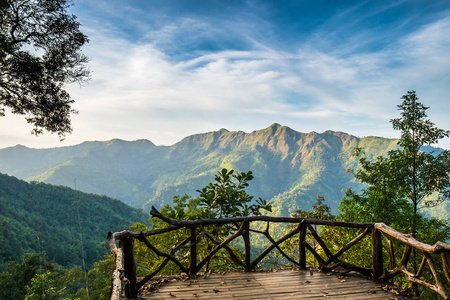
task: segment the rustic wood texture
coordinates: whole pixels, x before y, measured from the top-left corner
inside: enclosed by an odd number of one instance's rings
[[[183,227],[200,226],[224,224],[229,224],[247,221],[253,222],[254,221],[260,221],[284,223],[298,223],[302,222],[305,218],[278,217],[262,216],[233,217],[229,218],[209,219],[187,220],[179,220],[171,219],[165,216],[159,212],[156,208],[152,206],[152,210],[150,212],[151,216],[158,218],[167,223],[173,226]],[[346,227],[353,228],[362,228],[373,227],[373,224],[369,223],[361,223],[347,222],[324,220],[317,219],[307,218],[309,224],[332,226]],[[122,232],[121,235],[126,235],[131,233]]]
[[[411,234],[405,235],[382,223],[377,223],[373,226],[379,231],[381,231],[391,237],[399,240],[406,244],[404,253],[398,266],[385,271],[383,275],[379,276],[372,276],[375,278],[386,280],[390,279],[401,273],[405,274],[407,276],[407,280],[412,283],[411,287],[417,291],[417,286],[420,285],[439,294],[444,300],[450,300],[450,293],[445,285],[445,281],[441,277],[435,264],[431,256],[432,252],[436,254],[440,253],[442,258],[442,264],[445,275],[449,281],[448,263],[447,259],[450,252],[450,245],[440,242],[435,243],[433,246],[422,243],[414,239]],[[416,272],[416,266],[414,262],[414,273],[410,272],[407,267],[410,262],[409,260],[411,252],[413,252],[413,263],[416,258],[415,250],[417,249],[422,250],[423,259],[419,268]],[[433,276],[434,285],[419,278],[427,264]],[[390,247],[391,255],[390,253],[391,261],[394,256],[392,247]]]
[[[437,253],[450,252],[450,245],[442,242],[437,242],[433,245],[428,245],[416,240],[411,234],[404,234],[399,232],[388,226],[383,223],[375,223],[374,226],[377,230],[381,231],[401,241],[406,244],[423,251],[429,253]]]
[[[114,271],[113,270],[112,282],[110,300],[125,300],[127,299],[125,295],[124,286],[124,279],[125,281],[124,274],[124,257],[122,248],[117,248],[112,232],[108,232],[107,239],[109,244],[112,252],[115,256],[116,262],[116,267]]]
[[[138,293],[136,286],[137,281],[136,274],[136,265],[134,257],[135,257],[134,252],[134,239],[130,237],[120,240],[119,244],[122,244],[123,253],[123,257],[124,275],[127,280],[125,284],[125,293],[128,298],[133,298]]]
[[[372,275],[374,279],[379,279],[383,272],[383,252],[382,254],[383,248],[382,250],[383,244],[382,246],[381,232],[377,230],[372,230],[372,234],[371,232],[372,238]]]
[[[303,218],[291,218],[260,216],[254,216],[218,219],[178,220],[173,220],[161,214],[153,207],[150,214],[171,225],[165,228],[137,233],[125,231],[108,234],[108,241],[112,251],[116,256],[117,267],[113,276],[114,282],[111,297],[123,297],[124,291],[127,297],[133,298],[144,284],[157,275],[170,260],[177,264],[181,272],[186,274],[191,280],[195,280],[197,273],[205,266],[207,270],[210,261],[220,249],[224,249],[229,253],[233,262],[248,272],[256,269],[259,262],[275,249],[294,265],[306,270],[306,252],[310,252],[319,263],[319,269],[324,272],[339,270],[344,274],[357,272],[365,276],[386,281],[391,279],[398,275],[403,276],[415,286],[420,285],[439,294],[444,300],[450,300],[450,294],[445,285],[445,279],[450,280],[450,245],[440,242],[430,245],[419,242],[410,235],[401,233],[382,223],[371,224],[365,223],[353,223]],[[337,227],[361,228],[365,230],[343,246],[334,255],[313,225],[321,225]],[[138,239],[157,255],[164,257],[163,262],[140,281],[136,281],[133,247],[134,239]],[[372,248],[372,268],[366,268],[338,259],[341,255],[369,234],[371,232]],[[189,228],[191,234],[183,241],[170,249],[170,253],[166,253],[154,247],[146,237],[183,228]],[[238,230],[224,241],[215,239],[204,227],[208,225],[218,225],[233,224]],[[260,253],[252,253],[249,232],[261,234],[269,240],[270,245]],[[276,240],[269,232],[270,223],[297,223],[296,227],[288,233]],[[285,253],[280,247],[281,243],[299,233],[298,250],[298,261]],[[292,286],[281,286],[283,279],[275,284],[275,288],[283,291],[283,295],[279,295],[273,298],[298,298],[305,293],[303,289],[300,293],[297,285],[290,296],[285,295]],[[418,270],[411,273],[407,266],[411,264],[410,254],[417,249],[423,251],[423,259]],[[207,256],[198,261],[197,252],[197,244],[206,240],[215,245]],[[229,245],[235,238],[242,238],[244,243],[244,253],[243,258],[239,258]],[[398,264],[396,264],[392,240],[397,239],[405,245],[404,252]],[[261,295],[245,286],[245,291],[251,291],[249,295],[244,295],[245,299],[265,298],[266,288],[259,284],[257,290],[264,291]],[[191,261],[185,266],[178,259],[180,247],[188,247]],[[352,293],[360,293],[357,289],[353,292],[348,291],[346,295],[334,295],[333,298],[343,297],[347,299],[372,299]],[[390,253],[388,265],[384,264],[382,251],[383,247],[382,235],[387,242]],[[431,254],[440,254],[445,277],[441,275],[435,264]],[[262,232],[249,227],[251,221],[261,221],[266,222],[266,230]],[[424,269],[429,269],[433,276],[432,282],[425,282],[421,276]],[[231,289],[215,298],[222,299],[233,297]],[[307,234],[313,239],[313,243],[318,243],[319,250],[306,241]],[[177,296],[172,292],[168,292],[171,299]],[[324,293],[321,297],[330,298],[330,294]],[[221,290],[215,289],[213,294],[220,294]],[[120,241],[118,249],[116,246],[116,240]],[[214,298],[209,293],[205,298]],[[181,298],[188,299],[190,295],[185,295]],[[195,298],[202,297],[197,292]],[[252,262],[251,255],[256,256]],[[274,282],[271,276],[270,282]]]
[[[143,294],[141,299],[259,299],[321,299],[325,298],[334,299],[413,299],[399,293],[385,284],[378,283],[356,276],[339,276],[335,274],[330,274],[316,272],[312,273],[308,270],[280,270],[276,272],[235,272],[223,274],[218,273],[202,275],[195,279],[173,280],[163,284],[154,290]]]

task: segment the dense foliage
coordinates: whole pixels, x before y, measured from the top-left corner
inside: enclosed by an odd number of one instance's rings
[[[260,198],[258,199],[252,205],[253,196],[249,195],[244,189],[249,186],[248,182],[254,178],[251,171],[247,172],[236,172],[234,175],[234,170],[229,171],[225,168],[215,176],[215,182],[210,183],[202,189],[196,191],[200,193],[199,198],[200,202],[199,203],[203,210],[207,212],[209,218],[235,217],[239,216],[260,215],[260,209],[271,211],[271,205],[267,203],[267,201]]]
[[[427,205],[438,205],[443,201],[448,200],[450,196],[450,151],[446,150],[439,154],[435,155],[421,151],[422,146],[436,144],[439,140],[450,136],[450,131],[437,128],[427,117],[426,110],[430,109],[418,101],[415,91],[411,91],[402,97],[403,103],[397,107],[401,112],[401,117],[391,120],[394,130],[401,130],[401,137],[399,143],[400,148],[388,154],[390,160],[400,160],[399,168],[394,171],[399,177],[399,182],[398,187],[403,190],[413,206],[413,216],[411,230],[414,237],[416,231],[418,210],[423,202]],[[433,201],[428,198],[434,193],[438,193],[438,200]]]
[[[83,299],[110,300],[111,275],[115,267],[115,261],[113,255],[110,255],[105,259],[95,263],[93,268],[89,272],[85,273],[81,267],[65,268],[56,264],[52,261],[49,261],[45,254],[33,253],[26,253],[19,262],[14,261],[9,263],[6,271],[0,274],[0,300],[34,299],[39,300]]]
[[[444,150],[439,153],[431,153],[423,151],[426,146],[436,143],[441,139],[450,135],[450,131],[437,128],[427,117],[426,113],[427,107],[419,102],[414,91],[410,91],[402,97],[403,103],[398,106],[402,117],[391,120],[394,129],[402,131],[398,148],[388,152],[386,156],[379,156],[373,161],[364,156],[364,151],[360,148],[355,149],[354,155],[359,157],[359,168],[355,173],[355,179],[369,185],[359,194],[348,188],[339,206],[342,213],[340,217],[343,221],[358,222],[383,222],[401,232],[409,232],[418,240],[425,243],[432,244],[438,241],[448,241],[450,237],[450,223],[448,219],[440,219],[430,218],[418,211],[426,207],[442,205],[444,201],[448,201],[450,194],[450,151]],[[410,265],[412,273],[417,273],[420,262],[420,256],[413,247]],[[433,299],[436,295],[425,289],[421,290],[417,286],[413,285],[416,295],[428,299]],[[401,254],[401,245],[397,243],[394,247],[397,251],[396,255],[398,260]],[[407,285],[402,278],[396,277],[396,283],[400,285]],[[442,271],[442,261],[438,258],[436,263]],[[423,276],[432,279],[430,271]],[[360,251],[369,253],[369,247]]]
[[[414,91],[410,91],[402,97],[403,103],[398,106],[402,117],[391,120],[394,129],[401,131],[401,137],[398,143],[400,148],[389,151],[386,156],[380,156],[374,161],[369,160],[366,156],[362,155],[359,160],[360,167],[355,173],[355,179],[368,185],[360,195],[348,189],[346,195],[340,205],[341,209],[347,213],[366,219],[370,222],[383,222],[389,225],[393,224],[401,230],[411,233],[415,236],[423,219],[418,210],[424,207],[439,205],[450,198],[450,151],[446,150],[436,154],[422,151],[423,147],[437,142],[441,139],[450,135],[450,131],[437,128],[427,117],[426,113],[427,107],[419,102]],[[356,148],[354,155],[359,156],[364,153],[361,148]],[[397,223],[404,220],[404,224]]]
[[[260,198],[256,202],[252,202],[253,197],[245,191],[253,177],[252,172],[242,172],[223,169],[215,176],[213,181],[198,191],[200,197],[192,198],[187,195],[173,197],[173,205],[165,205],[161,210],[162,214],[173,219],[185,219],[194,220],[200,218],[208,219],[255,215],[260,215],[263,210],[270,211],[272,206]],[[162,262],[162,258],[157,256],[141,243],[135,243],[135,249],[136,259],[139,263],[138,268],[138,276],[148,275],[149,271],[154,269]],[[188,238],[190,233],[188,229],[182,229],[149,237],[152,244],[160,250],[168,252],[175,245]],[[204,271],[213,270],[228,270],[233,269],[234,263],[230,262],[228,253],[219,252],[211,262],[206,264]],[[222,241],[227,238],[232,229],[236,230],[236,225],[225,226],[207,226],[207,231],[218,241]],[[206,239],[199,244],[197,249],[199,257],[205,257],[215,246],[210,240]],[[176,265],[167,265],[161,274],[170,274],[180,272]],[[189,259],[187,250],[177,253],[177,258],[182,262],[187,263]],[[165,228],[167,224],[156,218],[151,219],[155,222],[151,229]],[[138,222],[131,228],[137,232],[149,229]],[[235,244],[232,249],[241,256],[241,250]]]
[[[80,234],[81,232],[84,247],[86,263],[89,269],[110,250],[106,244],[106,235],[108,231],[120,230],[129,226],[137,221],[141,221],[146,219],[141,211],[130,207],[117,200],[102,196],[83,193],[72,189],[40,183],[28,183],[9,176],[0,174],[0,225],[2,229],[0,233],[0,271],[5,270],[6,262],[20,259],[24,254],[30,252],[37,253],[46,252],[49,259],[65,267],[81,265],[82,259],[82,252]]]
[[[72,131],[70,115],[77,112],[70,107],[74,101],[64,89],[65,84],[75,82],[82,82],[88,79],[89,71],[85,65],[88,59],[81,52],[81,47],[88,42],[87,38],[79,29],[80,25],[76,20],[75,16],[68,14],[69,1],[65,0],[46,1],[42,0],[2,0],[0,6],[0,116],[4,116],[6,106],[10,108],[12,113],[26,115],[26,121],[34,126],[33,133],[40,134],[45,130],[58,133],[61,137]]]

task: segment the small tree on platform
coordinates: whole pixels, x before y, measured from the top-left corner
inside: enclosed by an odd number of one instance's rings
[[[271,211],[271,206],[267,201],[259,198],[253,202],[254,197],[246,192],[245,188],[249,186],[249,182],[254,178],[252,172],[240,172],[224,168],[216,174],[213,182],[209,183],[201,189],[197,190],[199,197],[193,198],[187,195],[181,196],[177,195],[173,197],[173,205],[165,205],[161,210],[161,214],[169,218],[179,220],[212,219],[234,217],[240,217],[252,215],[261,215],[262,210]],[[151,237],[151,242],[159,249],[170,249],[173,245],[174,241],[182,241],[192,233],[188,230],[184,229]],[[135,250],[136,260],[142,262],[150,266],[159,264],[160,260],[156,255],[152,253],[143,245],[136,243]],[[213,269],[228,270],[233,264],[228,262],[229,256],[225,254],[223,257],[216,255],[213,263],[208,262],[205,266],[206,270]],[[217,240],[222,240],[228,236],[232,226],[228,225],[222,226],[211,225],[210,232],[213,237]],[[208,240],[197,247],[198,255],[200,258],[210,252],[215,245]],[[154,224],[152,229],[164,228],[168,225],[156,217],[151,219]],[[143,231],[148,229],[142,224],[138,223],[130,228],[136,231]],[[163,269],[166,273],[178,272],[176,266]],[[138,268],[138,274],[142,275],[146,272],[142,268],[142,264]],[[233,247],[237,254],[241,252],[237,247]],[[186,256],[179,261],[185,261],[190,258]]]

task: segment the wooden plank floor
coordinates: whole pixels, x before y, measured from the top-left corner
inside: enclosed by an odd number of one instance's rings
[[[387,292],[383,289],[391,289],[381,284],[356,276],[341,276],[316,272],[312,273],[300,270],[280,270],[275,272],[253,272],[249,273],[237,272],[222,274],[215,273],[206,275],[202,275],[195,279],[180,280],[172,279],[152,291],[145,292],[140,299],[271,299],[321,299],[325,298],[334,299],[411,299],[393,292]]]

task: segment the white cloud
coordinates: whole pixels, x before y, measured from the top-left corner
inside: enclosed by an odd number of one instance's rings
[[[300,46],[296,52],[289,52],[254,43],[255,48],[244,51],[229,50],[197,53],[195,57],[181,60],[170,56],[161,45],[173,41],[180,24],[171,23],[159,30],[150,32],[147,37],[155,40],[151,43],[131,42],[105,31],[90,31],[91,42],[85,51],[92,58],[93,80],[80,89],[71,85],[70,90],[80,114],[74,117],[74,135],[67,138],[67,143],[72,144],[88,140],[104,140],[117,137],[131,140],[142,138],[147,138],[158,144],[171,144],[190,134],[215,130],[223,127],[233,130],[251,131],[265,127],[275,122],[287,125],[298,131],[323,131],[328,129],[345,131],[358,135],[394,135],[388,120],[397,116],[396,105],[400,103],[400,98],[407,90],[415,89],[426,104],[437,110],[444,105],[448,109],[429,116],[440,126],[449,129],[450,124],[446,116],[449,107],[441,96],[450,94],[449,74],[450,59],[447,53],[449,46],[450,18],[445,18],[391,43],[389,47],[374,52],[352,53],[353,45],[330,52],[326,52],[312,41]],[[200,21],[186,19],[182,24],[204,29]],[[15,129],[29,133],[24,121],[22,126],[14,121]],[[9,142],[18,131],[11,129],[12,135],[2,134],[2,139]],[[47,135],[40,140],[58,140],[53,136]]]

